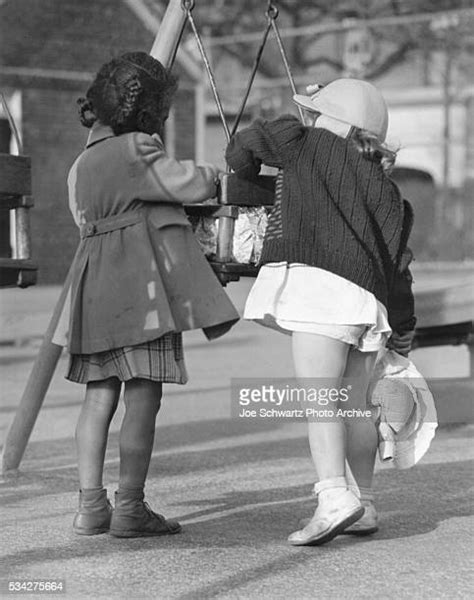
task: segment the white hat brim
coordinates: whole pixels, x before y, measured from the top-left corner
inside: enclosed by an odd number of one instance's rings
[[[293,97],[293,101],[300,106],[305,109],[314,112],[320,112],[317,107],[314,103],[312,99],[308,96],[300,94],[295,94]]]

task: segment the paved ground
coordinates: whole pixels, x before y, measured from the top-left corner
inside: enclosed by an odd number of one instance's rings
[[[446,425],[441,428],[427,456],[416,468],[401,472],[381,468],[376,475],[377,502],[381,513],[381,531],[370,539],[356,540],[343,535],[322,548],[294,548],[286,544],[287,534],[295,529],[299,518],[312,513],[310,491],[313,476],[303,423],[260,420],[256,423],[230,417],[229,382],[231,376],[291,375],[289,348],[278,334],[242,322],[225,338],[209,345],[198,331],[187,336],[187,360],[192,382],[185,387],[167,386],[146,494],[153,507],[183,522],[183,533],[171,538],[120,540],[104,535],[85,539],[72,534],[71,524],[78,496],[73,437],[83,389],[62,379],[66,358],[61,360],[22,464],[22,476],[2,482],[2,526],[3,582],[14,579],[64,579],[67,597],[171,599],[243,598],[247,599],[306,598],[336,599],[347,598],[470,598],[473,584],[471,565],[472,549],[472,425]],[[19,400],[36,353],[39,338],[58,292],[57,287],[2,291],[0,374],[2,383],[0,407],[0,435],[2,440]],[[472,398],[473,382],[458,379],[467,375],[469,364],[466,348],[445,348],[414,352],[415,362],[426,376],[456,378],[431,381],[443,423],[455,420],[452,408],[458,398]],[[105,476],[108,489],[113,492],[117,479],[117,433],[120,422],[120,410],[113,422]],[[247,283],[229,288],[238,306],[242,305]]]

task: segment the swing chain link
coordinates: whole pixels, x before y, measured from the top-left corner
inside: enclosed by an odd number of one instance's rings
[[[265,14],[268,18],[273,20],[277,18],[279,14],[279,11],[277,7],[273,4],[272,0],[268,0],[268,6]]]
[[[193,0],[182,0],[182,7],[185,12],[190,12],[194,9],[195,5],[195,1]]]
[[[264,47],[265,47],[270,29],[273,30],[278,49],[282,60],[292,93],[296,94],[297,90],[294,82],[294,78],[289,63],[276,20],[279,14],[279,10],[272,0],[268,0],[267,7],[265,14],[267,18],[267,27],[264,33],[262,41],[257,53],[253,68],[241,107],[232,129],[231,136],[235,133],[243,114],[258,67],[260,62]],[[304,124],[304,115],[300,106],[296,106],[301,120]]]
[[[273,30],[282,60],[293,94],[296,94],[296,88],[291,70],[276,21],[279,14],[279,10],[272,0],[268,0],[265,14],[268,22],[259,48],[257,53],[247,88],[238,113],[233,125],[232,130],[229,129],[210,63],[197,28],[192,15],[192,11],[195,5],[195,0],[181,0],[181,5],[191,26],[205,68],[207,72],[211,88],[227,141],[230,141],[231,136],[235,133],[242,118],[254,79],[257,72],[264,48],[266,44],[270,29]],[[304,123],[304,115],[299,105],[298,108],[300,118]]]
[[[297,93],[293,75],[291,69],[276,20],[278,13],[278,8],[269,0],[266,14],[270,25],[274,32],[275,38],[282,60],[293,96]],[[304,124],[304,112],[298,104],[297,109],[301,120]]]
[[[192,15],[192,11],[194,7],[194,0],[182,0],[182,7],[186,14],[189,23],[193,32],[196,42],[199,51],[206,71],[219,115],[227,142],[229,142],[231,135],[225,116],[221,100],[218,92],[212,68],[194,19]]]
[[[261,42],[256,54],[250,77],[238,112],[231,131],[231,136],[235,134],[242,118],[244,113],[254,80],[258,70],[263,52],[268,38],[269,33],[272,27],[272,19],[277,17],[270,17],[269,15],[266,28],[263,34]],[[269,7],[271,3],[269,2]]]

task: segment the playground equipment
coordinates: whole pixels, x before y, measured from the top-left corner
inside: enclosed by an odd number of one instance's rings
[[[189,216],[197,216],[214,217],[218,219],[217,236],[217,245],[215,258],[209,262],[223,286],[232,281],[236,281],[242,276],[256,276],[259,269],[255,265],[236,261],[232,251],[235,227],[235,223],[241,209],[274,205],[275,177],[271,176],[261,175],[251,182],[240,179],[230,172],[223,177],[220,189],[218,205],[194,205],[185,207]],[[182,0],[182,7],[193,32],[209,81],[227,142],[237,130],[245,110],[250,93],[270,31],[273,31],[292,93],[297,93],[293,77],[277,24],[278,10],[272,0],[268,0],[265,15],[267,21],[242,100],[232,128],[228,126],[211,67],[200,35],[192,14],[195,4],[194,0]],[[298,107],[300,117],[303,121],[303,111]]]
[[[19,154],[15,155],[0,153],[0,209],[4,214],[8,211],[14,211],[15,231],[13,249],[13,257],[0,257],[0,287],[18,286],[24,288],[36,283],[37,264],[31,260],[31,246],[29,216],[29,210],[33,205],[33,200],[31,196],[31,159],[23,154],[21,141],[4,97],[1,94],[1,100],[12,130],[16,138]]]
[[[230,281],[236,281],[242,276],[256,276],[258,269],[255,265],[235,262],[232,255],[232,246],[235,222],[241,207],[270,206],[274,202],[275,177],[259,176],[255,182],[246,182],[229,173],[223,179],[218,203],[196,205],[185,207],[189,215],[210,216],[218,220],[217,246],[216,255],[211,264],[216,274],[224,285]],[[18,408],[5,440],[2,461],[3,472],[14,472],[19,465],[63,348],[51,341],[68,294],[72,272],[70,270],[31,372]],[[192,15],[195,0],[170,0],[151,52],[165,67],[171,67],[187,21],[191,26],[206,69],[227,140],[235,132],[241,119],[268,35],[273,30],[292,90],[296,90],[276,22],[278,11],[270,0],[266,12],[267,23],[237,118],[230,130],[226,121],[213,76],[201,39]],[[421,307],[418,303],[419,327],[415,344],[421,346],[454,343],[472,343],[473,300],[464,273],[460,272],[457,279],[452,280],[455,291],[439,288],[435,291],[428,286],[420,293]],[[435,306],[429,303],[434,300]]]

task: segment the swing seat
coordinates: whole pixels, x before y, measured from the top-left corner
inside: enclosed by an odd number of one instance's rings
[[[235,224],[241,213],[241,209],[272,206],[274,202],[275,186],[275,177],[268,175],[259,175],[253,180],[244,180],[231,173],[222,176],[218,199],[218,204],[200,204],[186,205],[185,209],[189,216],[218,218],[217,247],[214,259],[209,260],[210,264],[223,286],[232,281],[237,281],[242,277],[256,277],[258,273],[258,267],[255,265],[236,261],[233,256],[233,249]]]
[[[219,214],[218,221],[216,252],[212,252],[212,232],[203,230],[204,234],[201,245],[219,279],[223,285],[230,281],[237,281],[240,276],[256,276],[258,270],[257,265],[263,242],[263,224],[267,221],[264,207],[274,205],[275,177],[269,176],[258,176],[251,181],[240,179],[235,174],[228,174],[223,178],[219,198],[219,204],[239,209],[237,217]],[[245,109],[269,34],[273,30],[277,44],[293,94],[297,93],[291,71],[276,21],[279,13],[278,8],[269,0],[265,11],[266,25],[261,42],[256,54],[249,81],[232,128],[229,129],[217,88],[211,65],[206,53],[202,40],[192,14],[195,5],[194,0],[181,2],[192,30],[208,76],[210,85],[228,143],[237,130]],[[237,219],[237,233],[233,233]],[[298,107],[302,121],[303,111]]]
[[[223,176],[221,183],[221,187],[219,197],[219,203],[226,205],[231,205],[244,207],[267,206],[272,206],[274,203],[275,187],[275,176],[267,175],[259,175],[253,180],[245,180],[232,173]]]
[[[37,264],[30,259],[30,247],[29,210],[33,205],[31,195],[31,159],[26,156],[17,156],[1,153],[0,158],[0,210],[3,218],[9,219],[9,210],[15,210],[15,239],[14,258],[7,256],[0,256],[0,287],[10,287],[14,286],[27,287],[36,283]]]

